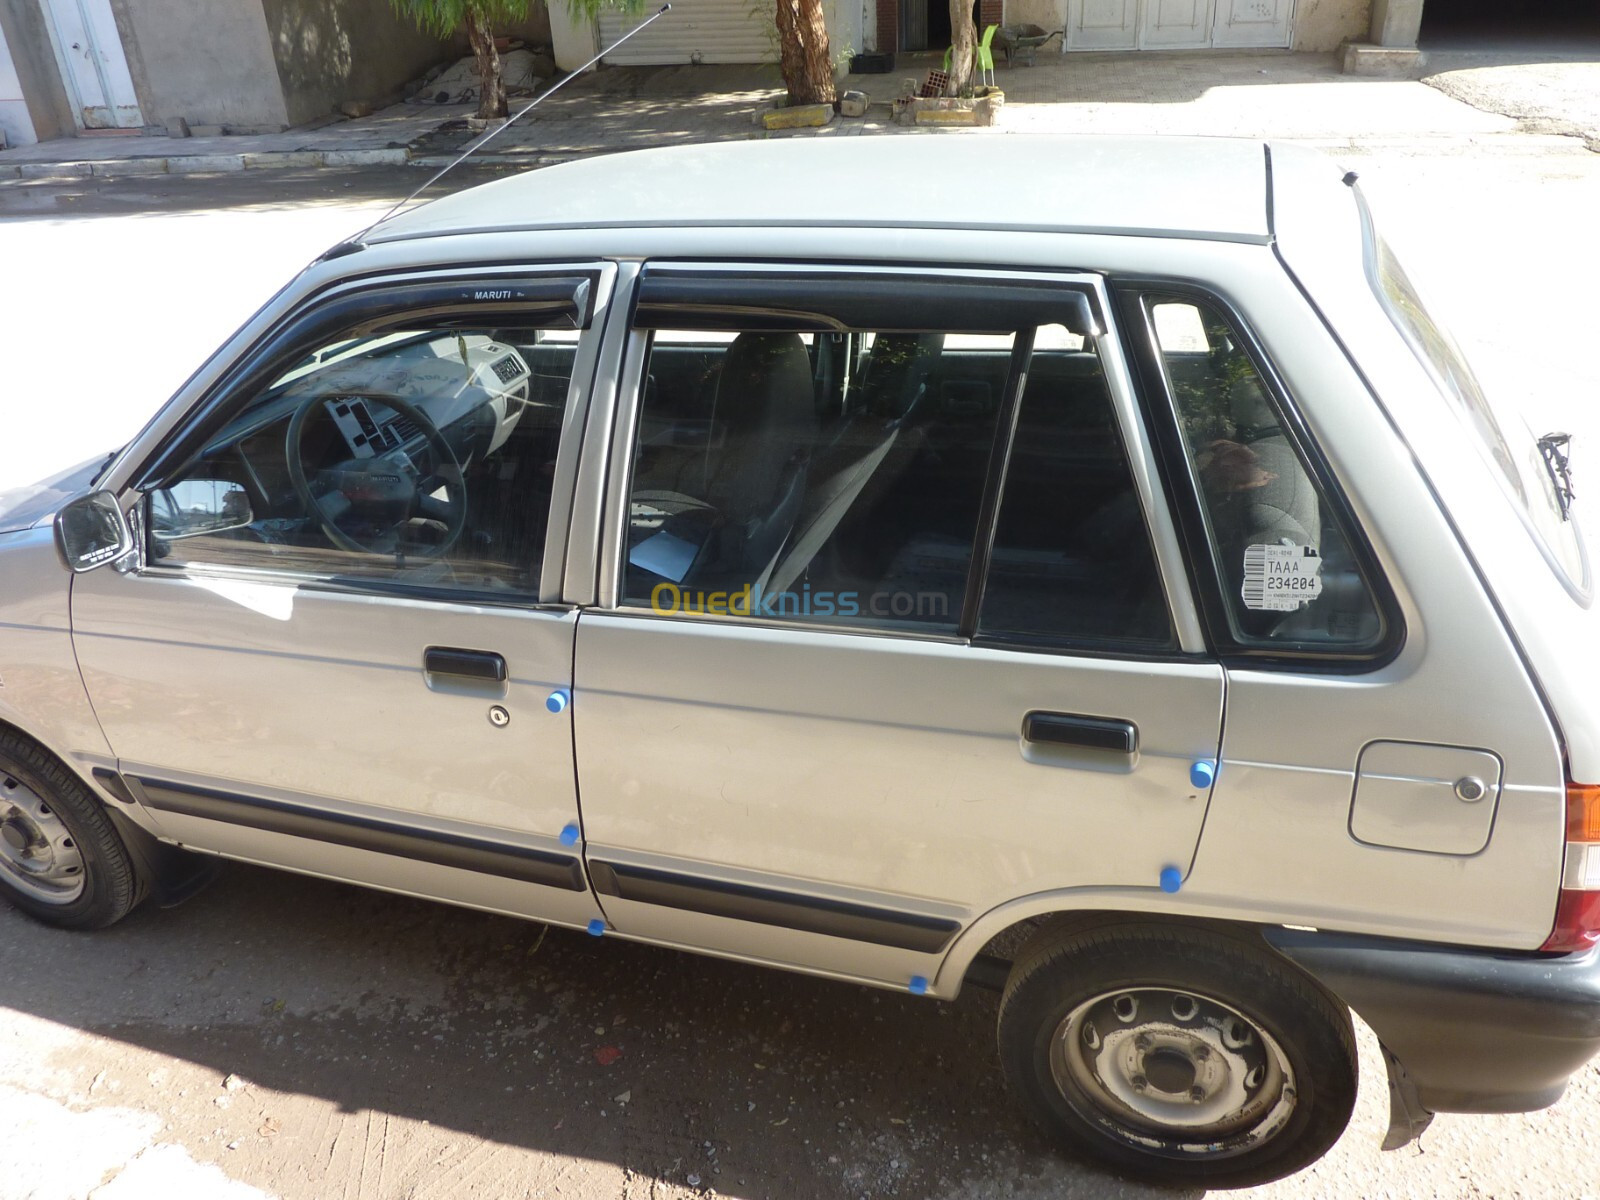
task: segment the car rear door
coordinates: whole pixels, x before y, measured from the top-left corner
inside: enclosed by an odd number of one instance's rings
[[[576,639],[575,737],[590,874],[609,923],[622,933],[848,977],[922,987],[956,932],[987,910],[1024,895],[1083,886],[1155,894],[1188,871],[1207,806],[1203,767],[1218,754],[1224,675],[1204,651],[1164,498],[1097,278],[951,271],[797,270],[682,264],[644,269],[623,364],[596,607],[583,612]]]

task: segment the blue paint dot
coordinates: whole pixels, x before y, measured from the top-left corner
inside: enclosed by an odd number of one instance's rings
[[[1198,760],[1191,765],[1189,778],[1192,786],[1198,789],[1209,789],[1215,780],[1216,772],[1216,767],[1214,763],[1208,760]]]
[[[549,695],[546,702],[547,710],[554,714],[559,714],[565,711],[570,702],[570,694],[564,690],[556,690]]]
[[[606,929],[606,925],[604,921],[600,919],[592,919],[587,926],[587,931],[591,936],[598,937],[603,936]]]
[[[1167,866],[1162,869],[1159,878],[1159,885],[1162,891],[1170,894],[1179,892],[1183,881],[1183,873],[1180,867],[1174,866]]]
[[[909,982],[908,989],[911,994],[920,996],[926,994],[928,987],[928,981],[924,976],[917,975],[912,977]]]
[[[578,843],[580,835],[579,826],[574,822],[569,822],[561,831],[559,839],[562,845],[570,847]]]

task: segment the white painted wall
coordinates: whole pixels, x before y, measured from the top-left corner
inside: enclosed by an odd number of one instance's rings
[[[0,30],[0,132],[4,133],[6,144],[14,146],[36,143],[37,139],[26,105],[18,75],[15,69],[3,30]]]
[[[848,72],[850,54],[865,49],[864,34],[864,9],[862,0],[824,0],[824,14],[829,37],[830,51],[840,72]],[[875,8],[873,18],[875,22]]]
[[[551,25],[552,53],[557,66],[564,71],[573,71],[584,65],[599,49],[597,23],[574,15],[567,4],[558,3],[548,6]]]

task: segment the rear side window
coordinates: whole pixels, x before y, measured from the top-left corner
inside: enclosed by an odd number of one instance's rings
[[[653,333],[638,431],[630,507],[624,602],[663,611],[745,616],[950,634],[958,631],[994,438],[1018,334],[956,331],[786,331],[663,328]]]
[[[1315,653],[1371,651],[1383,640],[1386,627],[1350,542],[1238,332],[1216,308],[1187,297],[1155,295],[1143,300],[1193,483],[1198,494],[1232,637],[1240,646]]]
[[[1045,645],[1101,643],[1166,649],[1175,641],[1151,542],[1100,360],[1091,346],[1067,343],[1058,327],[1039,329],[1029,364],[1004,484],[979,622],[981,636]]]
[[[789,296],[780,280],[768,307],[755,309],[639,304],[649,338],[633,458],[621,603],[659,613],[741,617],[983,641],[1020,648],[1170,647],[1173,641],[1165,594],[1081,293],[1032,287],[987,306],[936,286],[921,295],[870,281],[855,294]],[[735,288],[717,279],[670,282],[662,289],[670,300],[708,298],[693,288]]]

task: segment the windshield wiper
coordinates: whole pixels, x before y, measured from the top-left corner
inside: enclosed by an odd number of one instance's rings
[[[1551,478],[1562,519],[1569,520],[1571,506],[1574,494],[1570,470],[1569,454],[1570,434],[1563,432],[1553,432],[1539,437],[1537,443],[1547,470]]]

